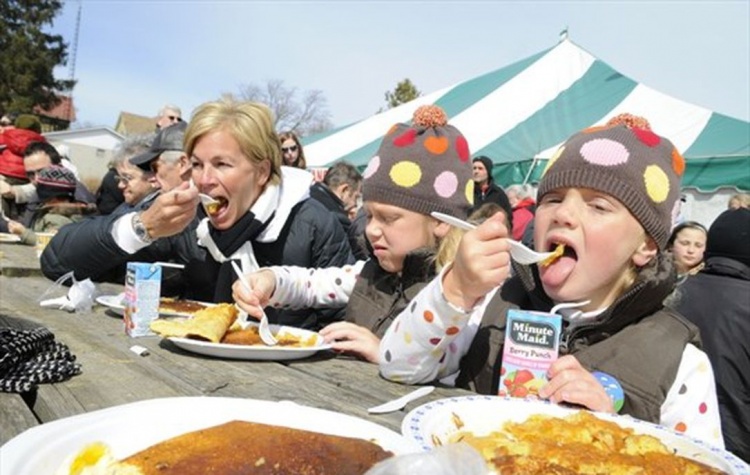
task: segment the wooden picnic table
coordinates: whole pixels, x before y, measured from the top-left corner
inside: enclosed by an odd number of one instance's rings
[[[377,365],[325,351],[307,359],[280,362],[227,360],[198,355],[180,349],[170,342],[157,337],[131,338],[124,333],[122,319],[104,307],[95,304],[90,313],[72,313],[38,306],[39,297],[54,283],[42,277],[34,247],[0,243],[0,325],[37,324],[47,327],[59,341],[67,345],[82,366],[82,373],[64,382],[40,385],[36,391],[26,394],[0,393],[0,445],[29,428],[65,417],[146,399],[183,396],[209,396],[291,401],[304,405],[339,412],[371,421],[398,432],[404,415],[411,409],[427,401],[471,393],[455,388],[438,388],[430,395],[408,405],[405,410],[381,415],[368,415],[367,408],[410,392],[413,387],[393,383],[380,377]],[[102,294],[118,294],[124,289],[116,284],[96,284]],[[129,349],[136,344],[147,347],[149,356],[139,356]]]

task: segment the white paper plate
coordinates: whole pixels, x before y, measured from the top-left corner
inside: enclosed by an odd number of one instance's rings
[[[125,310],[124,301],[124,292],[116,295],[103,295],[99,296],[94,300],[101,305],[105,306],[118,315],[122,316]],[[159,313],[160,317],[188,317],[192,316],[192,312],[183,312],[161,311]],[[207,306],[213,306],[216,304],[203,302],[197,302]]]
[[[21,241],[21,240],[20,236],[14,234],[8,233],[0,233],[0,242],[7,243],[17,243]]]
[[[430,450],[435,446],[433,441],[435,437],[443,443],[447,443],[451,435],[461,430],[465,430],[482,435],[498,430],[506,421],[521,422],[534,414],[544,414],[556,417],[563,417],[576,411],[549,402],[496,396],[468,396],[437,400],[418,407],[409,412],[402,421],[402,435],[415,442],[425,451]],[[701,441],[672,431],[660,426],[626,416],[622,416],[594,413],[599,418],[617,423],[621,426],[634,429],[636,433],[648,434],[657,437],[677,454],[723,470],[729,474],[750,475],[750,468],[739,458],[728,452]],[[456,428],[454,414],[465,424],[461,429]]]
[[[245,360],[271,360],[275,361],[300,359],[308,357],[319,351],[330,349],[332,345],[324,343],[323,339],[319,334],[303,329],[288,326],[270,325],[271,333],[286,332],[305,339],[315,336],[317,341],[313,347],[290,347],[255,345],[241,345],[218,343],[175,337],[167,338],[177,346],[188,351],[204,355],[223,358]],[[247,326],[257,326],[257,323],[252,322]]]
[[[184,397],[153,399],[109,408],[62,419],[32,428],[15,437],[0,448],[0,475],[53,475],[69,455],[76,453],[88,443],[100,441],[111,447],[115,459],[122,459],[161,441],[191,431],[209,427],[233,420],[239,420],[277,425],[335,435],[371,440],[396,454],[414,453],[419,448],[395,432],[369,421],[335,412],[300,405],[288,401],[276,402],[250,399],[207,397]]]

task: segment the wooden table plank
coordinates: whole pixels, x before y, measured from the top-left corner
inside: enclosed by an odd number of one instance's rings
[[[4,444],[18,434],[39,424],[34,414],[23,399],[21,395],[12,393],[0,393],[0,445]]]
[[[42,276],[39,260],[36,254],[36,250],[34,246],[29,246],[18,243],[10,243],[0,242],[0,275],[19,277],[38,276]]]

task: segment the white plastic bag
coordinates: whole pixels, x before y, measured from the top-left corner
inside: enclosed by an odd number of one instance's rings
[[[96,292],[96,286],[89,278],[79,281],[75,279],[73,270],[61,277],[43,293],[39,300],[40,306],[52,308],[56,308],[70,312],[89,313],[92,307]],[[51,295],[58,294],[60,288],[70,280],[73,282],[65,295],[53,298],[46,298]]]
[[[480,453],[466,443],[457,443],[438,447],[428,452],[419,453],[396,456],[382,461],[370,468],[364,475],[485,475],[489,473],[489,468]]]

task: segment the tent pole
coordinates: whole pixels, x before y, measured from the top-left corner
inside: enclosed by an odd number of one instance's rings
[[[534,169],[538,158],[539,157],[535,156],[532,161],[532,163],[526,175],[522,184],[527,184],[530,178],[530,176]]]

